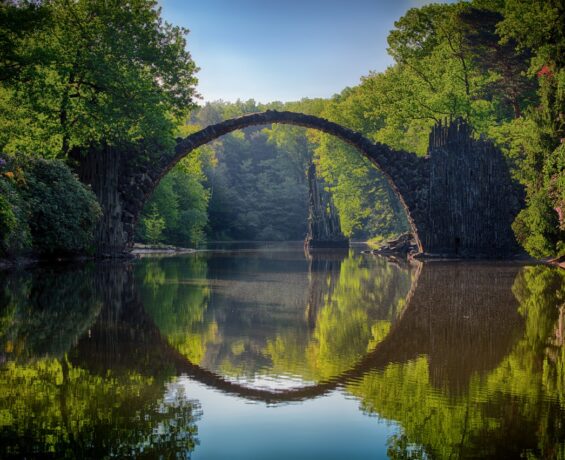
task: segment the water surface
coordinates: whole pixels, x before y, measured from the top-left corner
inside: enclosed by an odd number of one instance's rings
[[[129,263],[107,263],[68,267],[45,267],[23,272],[0,274],[0,458],[189,458],[198,459],[325,458],[565,458],[565,272],[549,267],[496,262],[405,264],[352,251],[304,254],[299,246],[249,245],[175,257],[145,258]]]

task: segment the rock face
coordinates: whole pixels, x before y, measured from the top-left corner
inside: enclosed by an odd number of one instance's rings
[[[75,152],[71,154],[75,164],[75,170],[80,180],[91,187],[101,206],[103,214],[96,230],[95,239],[97,257],[120,257],[126,255],[133,247],[133,240],[135,225],[146,201],[152,193],[159,181],[159,164],[153,166],[146,164],[143,160],[144,156],[143,147],[139,145],[125,148],[113,147],[101,147],[89,150],[85,156],[79,156]],[[168,156],[162,155],[160,161],[165,161]]]
[[[329,192],[325,190],[323,181],[317,176],[315,164],[311,162],[308,169],[309,201],[309,211],[307,227],[307,235],[304,243],[306,248],[310,249],[323,248],[347,248],[349,245],[349,240],[345,237],[341,231],[339,216]]]
[[[419,252],[446,257],[504,257],[520,252],[510,226],[523,203],[523,195],[512,181],[503,156],[490,142],[472,139],[469,127],[460,121],[439,124],[431,131],[428,155],[424,157],[401,151],[396,151],[385,145],[372,142],[360,134],[330,121],[318,117],[292,112],[267,111],[243,116],[212,125],[178,141],[174,152],[164,154],[149,160],[134,151],[112,152],[112,158],[84,159],[84,164],[79,167],[81,179],[91,184],[103,207],[104,215],[98,234],[98,253],[111,254],[122,252],[132,245],[135,224],[145,203],[161,179],[183,158],[195,149],[230,132],[250,126],[280,123],[312,128],[335,136],[354,147],[382,171],[405,209]]]
[[[103,210],[103,214],[96,229],[95,239],[96,243],[96,251],[98,256],[116,256],[124,252],[130,236],[124,223],[125,215],[124,203],[126,202],[120,192],[120,188],[122,181],[121,159],[124,152],[108,148],[91,149],[85,157],[74,157],[77,164],[76,171],[80,180],[84,183],[89,185],[95,194]]]
[[[491,142],[473,140],[470,136],[470,128],[459,120],[450,124],[436,125],[430,135],[428,169],[428,198],[426,223],[427,231],[421,233],[422,245],[425,252],[441,255],[467,257],[481,257],[503,256],[520,251],[514,236],[511,225],[522,206],[523,200],[521,192],[513,182],[503,155]]]

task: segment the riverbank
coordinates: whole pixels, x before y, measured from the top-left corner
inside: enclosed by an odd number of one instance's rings
[[[31,255],[21,256],[9,259],[4,259],[0,258],[0,271],[11,270],[21,270],[43,265],[66,264],[76,264],[83,263],[97,259],[92,256],[81,256],[53,257],[45,258],[30,254]]]
[[[141,256],[147,254],[186,254],[196,252],[196,250],[192,248],[186,248],[169,245],[148,245],[144,244],[136,243],[130,253],[135,256]]]
[[[77,256],[63,256],[41,257],[35,254],[29,254],[12,258],[0,258],[0,271],[25,269],[44,264],[64,264],[82,262],[97,260],[124,259],[130,259],[147,255],[168,255],[189,254],[197,251],[191,248],[185,248],[168,245],[153,245],[135,244],[131,251],[112,256],[107,255],[97,256],[87,256],[83,255]]]

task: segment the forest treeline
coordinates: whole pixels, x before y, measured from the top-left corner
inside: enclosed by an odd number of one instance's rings
[[[186,50],[186,30],[163,22],[155,2],[146,0],[128,2],[83,0],[52,0],[40,2],[2,2],[0,40],[0,147],[1,151],[0,242],[2,254],[13,253],[27,247],[41,248],[42,225],[52,225],[47,217],[34,224],[34,212],[22,197],[29,192],[26,179],[39,159],[54,167],[68,166],[100,144],[126,147],[142,140],[146,157],[171,148],[175,139],[222,120],[266,109],[289,110],[325,117],[395,148],[425,155],[430,128],[441,119],[461,117],[474,126],[476,136],[493,139],[505,154],[515,179],[525,187],[527,203],[512,226],[519,242],[530,254],[541,258],[565,253],[565,72],[564,68],[565,8],[561,0],[477,0],[409,9],[388,35],[388,50],[395,63],[384,71],[363,76],[359,84],[331,98],[261,104],[254,101],[216,102],[195,106],[196,66]],[[353,238],[383,238],[408,230],[405,213],[380,173],[352,149],[329,135],[300,128],[276,125],[243,129],[197,150],[166,176],[145,208],[137,229],[138,241],[194,245],[207,239],[300,240],[306,232],[307,204],[306,168],[313,161],[339,212],[343,234]],[[85,203],[66,201],[66,207],[90,206],[90,217],[80,222],[86,236],[67,249],[89,248],[88,232],[100,211],[85,198]],[[75,219],[51,214],[50,218],[77,223]],[[63,238],[58,250],[66,249]]]

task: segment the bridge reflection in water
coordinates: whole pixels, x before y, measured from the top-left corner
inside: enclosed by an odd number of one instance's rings
[[[389,455],[410,454],[437,457],[511,457],[525,453],[542,456],[564,454],[565,429],[559,421],[564,418],[564,350],[562,339],[564,280],[562,272],[543,266],[526,267],[507,263],[437,263],[401,266],[356,254],[315,254],[307,260],[295,253],[254,251],[246,253],[227,252],[189,257],[142,260],[132,265],[107,265],[60,272],[42,270],[6,277],[2,294],[0,425],[0,457],[17,457],[30,452],[70,452],[77,456],[104,456],[116,452],[193,452],[201,406],[174,383],[174,376],[184,375],[225,394],[274,405],[303,401],[336,392],[356,397],[363,412],[399,422],[400,430],[388,440]]]

